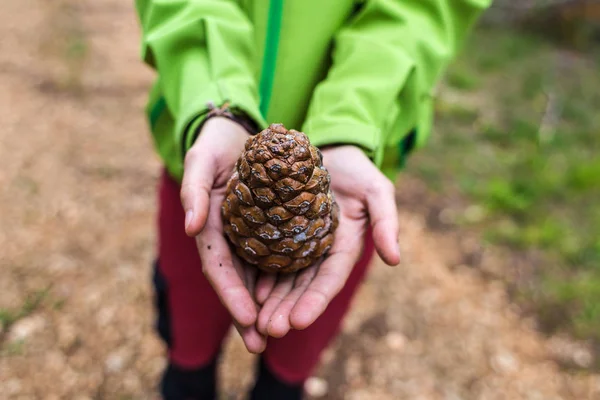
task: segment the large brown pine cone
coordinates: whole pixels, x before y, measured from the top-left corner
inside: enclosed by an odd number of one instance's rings
[[[272,124],[269,128],[248,139],[244,151],[238,161],[227,188],[226,197],[222,207],[224,230],[236,252],[242,259],[266,272],[291,273],[312,265],[326,255],[333,242],[333,235],[338,223],[338,207],[330,190],[330,177],[322,162],[322,155],[304,133],[286,129],[282,124]]]

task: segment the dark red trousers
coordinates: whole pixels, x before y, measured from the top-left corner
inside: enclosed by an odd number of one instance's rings
[[[218,354],[223,340],[232,324],[231,318],[202,272],[202,267],[194,239],[188,237],[184,230],[184,212],[180,203],[179,185],[164,173],[159,186],[159,215],[158,220],[159,240],[158,268],[165,285],[165,307],[168,312],[169,356],[171,363],[182,368],[196,368],[210,363]],[[362,258],[355,266],[345,286],[333,300],[323,314],[308,328],[301,331],[293,330],[281,339],[269,338],[266,350],[263,355],[265,363],[274,374],[283,381],[293,384],[302,382],[308,378],[318,363],[322,352],[338,332],[343,318],[349,308],[353,296],[364,277],[369,263],[374,253],[372,238],[369,233],[366,240]]]

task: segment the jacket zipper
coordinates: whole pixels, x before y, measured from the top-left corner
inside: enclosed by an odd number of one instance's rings
[[[271,99],[274,80],[277,56],[278,55],[284,0],[270,0],[269,5],[267,24],[267,30],[265,40],[265,45],[259,91],[260,93],[260,112],[266,120]]]

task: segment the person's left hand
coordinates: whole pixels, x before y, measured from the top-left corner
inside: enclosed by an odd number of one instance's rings
[[[328,255],[322,263],[289,275],[262,274],[258,279],[255,288],[255,298],[262,307],[258,313],[257,328],[260,333],[278,338],[286,335],[290,329],[304,329],[311,325],[324,311],[334,297],[344,286],[354,266],[360,257],[368,224],[372,225],[374,242],[378,253],[387,265],[397,265],[400,261],[400,252],[398,242],[399,224],[393,185],[377,168],[360,149],[354,146],[346,145],[323,150],[324,164],[331,176],[331,189],[340,208],[340,219],[333,245]]]

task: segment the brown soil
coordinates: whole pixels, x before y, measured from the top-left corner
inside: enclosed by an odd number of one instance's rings
[[[0,399],[155,399],[157,378],[164,365],[164,348],[154,335],[150,277],[154,248],[155,186],[160,168],[142,114],[152,73],[139,62],[139,32],[131,1],[103,0],[94,2],[25,0],[4,2],[0,20],[0,161],[0,216],[0,318]],[[481,251],[477,238],[433,224],[426,193],[417,181],[408,178],[399,182],[404,266],[392,269],[375,262],[337,341],[327,351],[309,391],[322,392],[327,399],[512,399],[600,399],[600,375],[566,372],[558,363],[584,367],[594,362],[588,346],[562,337],[547,338],[537,332],[534,321],[523,317],[510,300],[502,281],[480,271],[515,267],[512,260],[492,251]],[[224,399],[243,399],[243,389],[251,384],[253,357],[247,354],[235,334],[227,345],[222,370]]]

